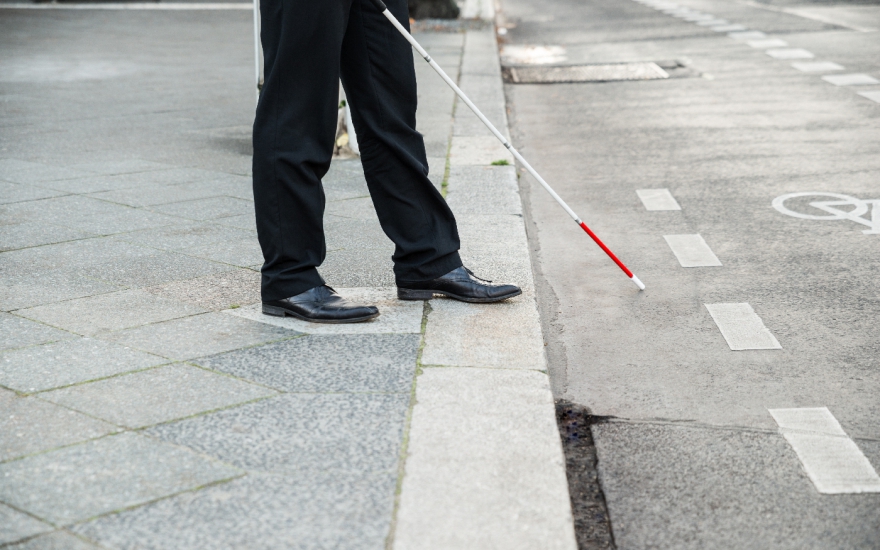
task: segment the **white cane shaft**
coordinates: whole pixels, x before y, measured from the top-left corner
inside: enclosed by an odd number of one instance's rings
[[[259,7],[259,0],[254,0],[254,6],[253,13],[254,19],[253,23],[254,27],[254,42],[255,64],[255,76],[256,98],[258,104],[259,98],[260,92],[259,88],[260,80],[260,35],[259,30],[260,26]]]

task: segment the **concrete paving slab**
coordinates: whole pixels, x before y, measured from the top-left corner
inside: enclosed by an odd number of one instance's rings
[[[522,206],[518,190],[515,166],[456,166],[450,168],[447,197],[447,203],[456,215],[481,214],[499,214],[522,215]]]
[[[409,394],[288,394],[226,410],[148,429],[147,433],[170,443],[186,446],[244,469],[269,473],[342,472],[366,474],[373,472],[395,472],[397,464],[399,448],[403,435],[404,420],[410,399]]]
[[[50,525],[12,508],[0,502],[0,544],[6,544],[15,542],[25,538],[30,537],[53,530],[55,528]]]
[[[298,335],[295,331],[218,313],[207,313],[202,315],[191,316],[104,335],[104,339],[176,360],[186,360],[278,340],[289,338]]]
[[[335,472],[310,472],[306,474],[278,476],[255,474],[196,492],[188,492],[144,506],[73,527],[73,531],[110,548],[134,548],[172,550],[190,550],[196,548],[286,548],[292,545],[305,548],[382,548],[390,526],[396,478],[391,472],[366,475]]]
[[[330,286],[344,288],[381,287],[390,287],[395,285],[395,281],[391,257],[394,251],[394,245],[388,241],[383,248],[330,250],[319,271]]]
[[[181,251],[192,248],[197,249],[229,241],[234,241],[248,237],[254,233],[209,222],[191,222],[177,219],[173,223],[120,234],[113,238],[117,240],[165,250]]]
[[[3,226],[3,237],[0,243],[0,252],[76,240],[96,236],[96,234],[78,229],[40,222],[28,222],[24,223],[7,225]]]
[[[792,67],[802,72],[813,73],[830,72],[843,70],[846,68],[834,62],[798,62],[792,63]]]
[[[860,73],[856,73],[852,74],[832,75],[821,76],[823,80],[837,86],[869,85],[880,84],[880,80],[875,79],[869,75]]]
[[[64,531],[56,531],[51,533],[45,534],[8,547],[11,550],[100,550],[100,548]]]
[[[133,350],[119,345],[88,338],[77,338],[33,347],[3,352],[0,356],[0,384],[20,392],[30,393],[69,385],[166,363],[167,359]]]
[[[450,166],[476,165],[487,166],[495,162],[505,162],[511,166],[514,161],[512,156],[493,135],[475,137],[469,136],[454,136],[450,150]]]
[[[384,288],[367,287],[369,288],[336,288],[337,292],[342,296],[356,303],[374,305],[380,309],[380,317],[367,322],[348,324],[332,324],[312,323],[289,317],[279,317],[262,314],[262,303],[222,311],[228,314],[309,334],[420,334],[424,307],[421,301],[411,302],[397,300],[396,287]]]
[[[114,331],[206,312],[198,307],[157,296],[135,289],[70,300],[65,302],[19,310],[16,314],[79,334],[90,336],[110,331]]]
[[[211,221],[216,224],[252,231],[256,231],[256,223],[255,212],[249,212],[251,213],[236,216],[232,216],[215,219]]]
[[[89,194],[89,197],[134,207],[148,207],[193,200],[204,199],[224,194],[215,187],[204,185],[200,182],[158,186],[149,186],[129,188]]]
[[[406,473],[403,483],[393,544],[394,549],[521,548],[576,549],[562,452],[553,411],[553,401],[546,375],[533,371],[445,368],[427,368],[418,378],[407,451]]]
[[[0,350],[22,348],[57,341],[72,339],[78,337],[68,332],[59,330],[24,318],[0,312]]]
[[[0,159],[0,179],[21,184],[34,184],[90,176],[89,172],[60,166],[55,166],[12,158]]]
[[[198,221],[204,221],[218,218],[248,214],[255,208],[251,201],[229,197],[213,197],[160,205],[151,207],[152,210],[165,214]]]
[[[529,293],[497,304],[469,304],[447,299],[435,299],[430,302],[432,311],[428,315],[424,349],[421,362],[426,365],[436,365],[497,368],[508,369],[545,369],[545,361],[543,343],[538,314],[533,295]]]
[[[39,201],[20,203],[7,206],[7,212],[24,214],[34,221],[44,221],[77,229],[95,234],[105,235],[178,223],[180,219],[157,213],[102,201],[85,196],[69,195]]]
[[[309,336],[198,359],[196,364],[287,392],[359,392],[410,393],[420,341],[420,336],[413,334],[379,335],[358,335]]]
[[[6,276],[4,283],[0,288],[0,308],[4,311],[11,311],[43,304],[107,293],[122,289],[119,286],[83,277],[77,268],[65,268],[63,269],[51,269],[35,273],[23,273],[15,275]],[[15,252],[6,252],[13,255]]]
[[[0,422],[0,462],[99,437],[119,431],[117,427],[64,408],[54,405],[32,397],[20,397],[9,391],[0,389],[0,408],[3,412]]]
[[[175,252],[168,252],[150,251],[150,254],[131,259],[114,260],[85,267],[81,271],[83,276],[130,288],[137,288],[162,284],[169,282],[228,271],[230,266]]]
[[[751,306],[746,303],[726,303],[722,304],[704,304],[727,342],[731,350],[777,349],[781,349],[781,345],[767,328]]]
[[[145,288],[146,292],[179,301],[184,302],[209,310],[218,311],[246,304],[252,304],[260,301],[260,273],[249,269],[231,269],[219,273]]]
[[[765,52],[767,55],[776,59],[809,59],[815,57],[813,53],[801,48],[773,48],[775,49],[770,49]]]
[[[43,393],[40,398],[128,428],[140,428],[273,395],[277,393],[267,388],[213,373],[188,365],[175,364],[110,378],[98,381]]]
[[[72,193],[93,193],[139,187],[157,187],[163,185],[181,184],[206,179],[211,176],[211,172],[203,169],[174,167],[170,169],[138,172],[132,172],[115,175],[90,175],[74,179],[69,178],[43,182],[39,185],[49,188]]]
[[[263,263],[263,256],[255,231],[235,230],[238,234],[233,236],[232,228],[224,228],[229,230],[230,238],[222,246],[218,246],[214,243],[193,246],[180,250],[180,252],[197,257],[238,267],[247,267]]]
[[[96,161],[74,164],[68,168],[104,175],[113,175],[171,169],[176,167],[173,165],[134,158],[129,159],[114,159],[103,161]]]
[[[239,476],[239,470],[201,456],[188,450],[133,433],[123,433],[11,462],[0,464],[0,473],[5,481],[0,486],[0,499],[16,507],[57,525],[67,525],[113,511],[147,502],[214,482]]]
[[[54,197],[63,195],[63,192],[46,189],[35,186],[4,181],[0,181],[0,204],[3,204],[35,200]]]

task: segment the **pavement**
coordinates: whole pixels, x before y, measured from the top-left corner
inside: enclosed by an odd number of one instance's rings
[[[877,244],[870,212],[876,213],[880,100],[880,8],[875,3],[703,0],[666,2],[542,0],[502,0],[499,22],[510,65],[521,63],[523,51],[558,65],[648,62],[678,67],[668,78],[632,81],[506,85],[513,143],[648,287],[640,293],[525,172],[521,179],[554,396],[590,409],[599,475],[617,548],[877,548],[880,544],[880,443],[876,276]]]
[[[179,5],[117,10],[112,4],[85,10],[65,5],[0,9],[0,274],[0,546],[17,549],[372,548],[575,548],[572,517],[515,171],[509,156],[420,59],[416,63],[420,85],[419,129],[425,134],[432,178],[457,214],[466,264],[484,277],[518,283],[525,294],[500,305],[471,305],[440,299],[426,303],[396,301],[390,262],[392,247],[380,230],[357,159],[335,160],[325,180],[328,258],[321,270],[328,283],[349,298],[378,304],[382,314],[375,322],[328,327],[264,316],[259,312],[259,250],[253,220],[250,129],[254,106],[251,15],[246,6]],[[492,26],[470,24],[463,31],[419,32],[416,37],[505,132],[507,124],[496,43]],[[468,14],[492,16],[491,3],[469,2]]]

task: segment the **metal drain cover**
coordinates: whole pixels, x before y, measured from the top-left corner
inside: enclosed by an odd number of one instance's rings
[[[562,83],[619,81],[665,79],[670,76],[667,72],[654,62],[638,62],[634,63],[600,64],[565,66],[528,66],[506,67],[505,71],[509,81],[513,83]]]

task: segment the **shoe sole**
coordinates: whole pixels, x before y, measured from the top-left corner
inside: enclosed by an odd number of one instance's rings
[[[262,313],[270,316],[283,317],[290,316],[303,321],[312,323],[335,324],[357,323],[371,320],[379,316],[380,312],[368,316],[339,320],[310,319],[296,313],[280,307],[272,306],[262,304]]]
[[[460,301],[470,303],[493,303],[503,301],[521,294],[523,292],[519,289],[515,292],[506,295],[493,298],[472,298],[461,296],[445,291],[423,290],[418,290],[398,288],[398,298],[402,300],[429,300],[438,295],[445,296]]]

